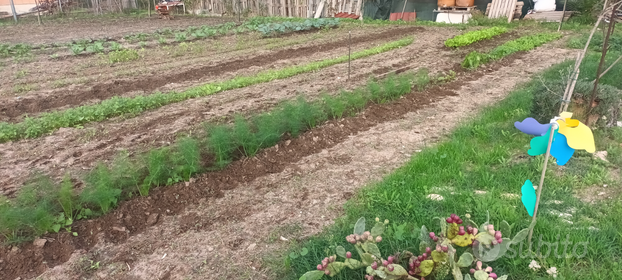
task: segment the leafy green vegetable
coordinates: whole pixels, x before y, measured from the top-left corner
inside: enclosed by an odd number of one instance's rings
[[[505,33],[509,30],[504,27],[493,27],[489,28],[473,31],[460,35],[454,37],[445,41],[445,45],[448,47],[457,47],[466,46],[474,43],[480,41],[489,39],[501,34]]]

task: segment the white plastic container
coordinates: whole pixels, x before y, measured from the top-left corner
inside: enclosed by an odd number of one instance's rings
[[[534,0],[534,11],[537,12],[542,12],[555,11],[556,9],[556,5],[555,0]]]

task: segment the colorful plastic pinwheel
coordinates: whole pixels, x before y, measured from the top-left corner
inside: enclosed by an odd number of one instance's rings
[[[552,156],[556,158],[557,165],[565,165],[572,156],[575,150],[585,150],[591,153],[595,153],[595,147],[593,134],[589,127],[577,120],[571,119],[572,113],[563,112],[557,120],[550,152]],[[537,136],[531,140],[530,144],[531,148],[528,150],[528,154],[532,156],[540,155],[546,153],[551,129],[551,124],[541,124],[536,120],[532,118],[528,118],[520,122],[515,122],[515,127],[526,134]]]
[[[572,156],[575,150],[583,149],[591,153],[595,153],[595,147],[593,135],[591,129],[576,119],[572,119],[572,113],[564,112],[557,118],[548,124],[541,124],[536,120],[532,118],[527,118],[521,122],[515,122],[515,127],[524,133],[536,136],[530,142],[530,148],[527,153],[532,156],[545,154],[549,145],[550,133],[554,133],[550,149],[550,154],[556,158],[557,165],[565,165]],[[534,215],[534,210],[537,203],[535,191],[533,185],[530,180],[526,180],[525,184],[521,188],[523,204],[531,217]]]

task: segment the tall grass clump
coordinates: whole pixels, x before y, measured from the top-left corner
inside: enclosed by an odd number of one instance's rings
[[[175,162],[174,166],[176,166],[175,172],[180,175],[183,180],[188,181],[191,177],[193,175],[201,171],[201,154],[200,145],[198,140],[188,137],[182,137],[176,144],[176,148],[173,154],[173,158]]]
[[[76,205],[77,197],[74,192],[74,186],[69,175],[65,175],[60,185],[58,192],[58,198],[57,200],[63,211],[65,217],[73,219],[74,215],[76,211],[79,207],[79,205]]]
[[[108,213],[112,207],[116,205],[121,195],[122,191],[114,182],[114,180],[108,167],[101,162],[97,164],[96,168],[85,177],[85,187],[80,194],[80,201],[85,205],[93,207],[99,207],[102,214]]]
[[[165,185],[171,180],[178,179],[172,177],[173,173],[173,165],[169,163],[171,163],[171,157],[169,156],[171,152],[169,148],[165,147],[166,148],[155,149],[148,152],[145,159],[148,172],[149,175],[144,179],[143,183],[144,189],[146,189],[148,194],[149,189],[153,187],[157,187]]]
[[[223,168],[232,161],[232,153],[236,149],[235,145],[235,141],[232,136],[232,132],[229,126],[222,125],[219,125],[208,128],[207,133],[209,135],[207,139],[207,150],[214,155],[214,164],[216,168]]]
[[[235,119],[232,132],[234,132],[232,136],[235,141],[237,147],[242,154],[248,157],[252,157],[258,152],[262,145],[262,141],[255,134],[252,130],[251,125],[248,120],[239,115],[236,115]]]

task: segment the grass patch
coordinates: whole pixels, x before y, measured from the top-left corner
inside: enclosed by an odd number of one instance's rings
[[[207,84],[202,86],[195,87],[183,92],[157,93],[145,96],[129,97],[114,97],[94,105],[87,105],[56,112],[44,113],[36,118],[26,118],[23,122],[13,123],[0,122],[0,142],[4,142],[26,138],[35,138],[63,127],[75,127],[86,123],[104,120],[116,116],[127,114],[136,115],[144,111],[161,107],[165,105],[203,96],[209,95],[232,89],[245,87],[278,79],[282,79],[317,70],[348,61],[348,56],[323,60],[301,65],[292,66],[277,70],[271,70],[263,71],[251,76],[240,76],[226,81]],[[353,60],[389,51],[412,43],[413,38],[410,37],[387,43],[380,46],[352,53]]]
[[[508,221],[514,231],[528,226],[531,220],[520,201],[520,187],[527,178],[537,183],[544,156],[530,157],[526,153],[530,137],[516,130],[513,123],[531,115],[531,103],[539,81],[535,81],[513,92],[500,104],[484,109],[480,116],[463,124],[450,135],[447,141],[425,149],[412,158],[408,163],[379,182],[363,189],[345,205],[345,214],[321,234],[313,237],[294,249],[307,248],[309,252],[306,256],[293,259],[286,256],[279,265],[290,269],[278,279],[296,279],[306,272],[312,270],[326,257],[334,254],[336,246],[344,246],[346,251],[357,252],[345,239],[359,217],[389,219],[390,223],[379,246],[383,257],[405,249],[419,254],[419,229],[423,224],[433,231],[440,230],[434,217],[445,217],[452,213],[464,214],[469,213],[474,221],[485,221],[488,211],[495,228],[499,228],[502,220]],[[571,254],[576,246],[577,255],[586,254],[582,257],[555,257],[564,253],[564,245],[559,243],[548,256],[533,257],[523,248],[522,256],[517,245],[513,247],[517,254],[515,258],[503,258],[491,263],[497,275],[510,275],[510,279],[550,279],[544,269],[536,271],[529,269],[530,260],[536,260],[544,267],[557,267],[558,279],[620,279],[622,275],[621,258],[622,205],[620,193],[611,199],[587,205],[578,198],[588,188],[605,184],[620,184],[619,180],[606,177],[608,165],[586,153],[578,152],[564,168],[550,162],[534,235],[534,252],[537,247],[539,238],[548,243],[563,242],[567,239],[570,244],[566,253]],[[612,128],[596,134],[597,140],[608,135],[610,145],[620,144],[622,129]],[[363,279],[364,269],[356,271],[346,270],[331,279]],[[437,202],[426,197],[430,194],[442,195],[444,199]],[[543,76],[554,76],[556,69],[547,70]],[[601,143],[596,143],[599,150],[608,148]],[[546,244],[541,251],[546,254]],[[454,279],[450,276],[439,279]]]
[[[39,87],[38,86],[33,84],[18,84],[13,87],[13,92],[16,93],[25,93],[30,91],[35,90]]]
[[[138,53],[138,51],[131,49],[123,49],[119,50],[110,52],[107,54],[107,58],[108,62],[112,64],[121,62],[125,62],[137,60],[141,57]]]
[[[561,38],[562,35],[558,33],[541,33],[539,34],[524,36],[515,40],[509,41],[500,46],[497,47],[488,53],[482,53],[475,51],[472,52],[467,55],[462,63],[463,68],[475,69],[481,65],[493,60],[497,60],[520,51],[528,51],[553,40]]]

